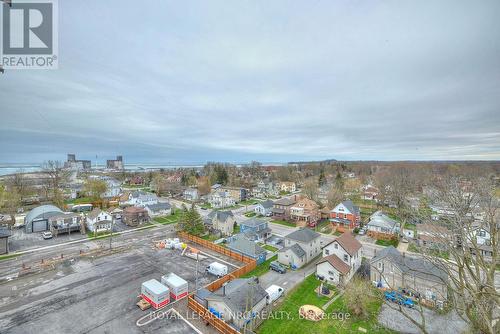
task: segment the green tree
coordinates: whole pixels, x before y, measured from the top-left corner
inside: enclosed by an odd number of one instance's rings
[[[83,189],[86,194],[94,200],[99,200],[104,193],[106,193],[107,189],[107,185],[105,181],[94,179],[87,179],[85,183]]]
[[[186,206],[183,206],[183,211],[181,220],[180,224],[182,230],[190,234],[198,236],[204,233],[204,227],[202,219],[200,215],[193,204],[189,210]]]
[[[321,187],[325,185],[326,183],[326,177],[323,169],[321,169],[320,172],[318,182],[319,187]]]

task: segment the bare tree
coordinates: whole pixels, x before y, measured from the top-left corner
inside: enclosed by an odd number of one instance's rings
[[[344,200],[344,195],[341,189],[340,189],[334,185],[335,186],[332,186],[327,195],[327,207],[331,209],[338,205],[338,204]]]
[[[488,178],[469,175],[465,178],[456,174],[442,176],[434,182],[435,191],[432,200],[444,208],[442,218],[437,221],[425,215],[419,218],[426,224],[423,229],[427,237],[425,245],[419,250],[423,259],[446,276],[446,303],[469,325],[472,332],[494,334],[500,331],[499,317],[500,295],[495,286],[495,272],[499,262],[499,200],[495,195],[495,186]],[[388,303],[389,307],[396,309],[420,329],[423,333],[427,333],[426,317],[422,303],[423,296],[418,296],[418,309],[420,317],[413,317],[400,305]],[[424,273],[425,265],[413,269],[416,273],[420,270]]]
[[[305,182],[303,187],[302,189],[302,193],[307,197],[312,200],[316,201],[317,199],[319,190],[318,189],[318,182],[311,178]]]
[[[59,161],[54,161],[50,160],[42,163],[42,168],[43,172],[47,175],[49,180],[48,183],[50,191],[52,195],[52,200],[56,205],[61,206],[64,204],[64,200],[61,187],[67,180],[69,176],[69,172],[63,168],[63,164]]]

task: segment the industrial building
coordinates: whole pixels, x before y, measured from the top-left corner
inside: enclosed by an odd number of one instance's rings
[[[107,161],[106,165],[107,169],[111,169],[120,170],[124,169],[123,159],[121,155],[118,155],[115,160],[107,160]]]
[[[64,167],[69,169],[76,170],[87,170],[91,169],[91,161],[89,160],[77,160],[75,154],[68,154],[67,156],[67,160],[64,165]]]
[[[43,205],[35,208],[30,211],[26,216],[24,221],[25,223],[25,229],[26,233],[42,232],[50,230],[49,218],[60,215],[64,212],[55,206],[51,205]]]

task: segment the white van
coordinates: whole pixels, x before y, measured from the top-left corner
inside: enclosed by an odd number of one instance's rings
[[[284,292],[284,290],[282,287],[275,285],[271,285],[265,290],[269,296],[268,301],[267,303],[269,304],[273,302],[282,296]]]
[[[228,269],[226,265],[221,264],[217,262],[214,262],[207,266],[206,271],[207,272],[211,274],[215,275],[220,278],[228,273]]]

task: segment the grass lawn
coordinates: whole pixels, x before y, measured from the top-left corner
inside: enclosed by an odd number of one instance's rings
[[[173,215],[162,216],[160,217],[156,217],[153,219],[154,221],[163,225],[173,224],[178,222],[182,213],[182,210],[180,209],[176,209]]]
[[[253,270],[246,274],[240,277],[243,278],[248,278],[254,276],[260,276],[264,274],[269,271],[269,266],[271,262],[277,260],[277,255],[276,255],[265,261],[259,265]]]
[[[320,307],[330,300],[325,296],[318,297],[314,290],[320,283],[313,274],[309,276],[288,295],[279,307],[275,309],[277,317],[266,320],[257,330],[257,334],[285,333],[296,334],[349,333],[358,333],[358,327],[362,327],[366,329],[368,333],[393,333],[377,325],[377,317],[383,299],[376,300],[370,307],[370,313],[373,315],[367,320],[363,320],[357,319],[352,316],[348,319],[338,320],[339,316],[334,316],[340,313],[345,314],[348,312],[341,296],[327,309],[327,314],[329,318],[316,322],[300,319],[298,313],[300,306],[307,304],[314,305]],[[279,318],[280,314],[284,315],[284,319]]]
[[[82,197],[80,198],[79,198],[68,200],[65,201],[65,204],[93,204],[91,203],[95,200],[89,197]]]
[[[261,202],[255,199],[249,199],[239,202],[239,204],[244,205],[252,205],[260,203]]]
[[[11,258],[18,257],[22,256],[22,254],[20,255],[16,253],[10,253],[12,254],[8,254],[0,255],[0,261],[2,260],[6,260]]]
[[[397,247],[398,245],[398,240],[394,239],[392,240],[377,240],[376,243],[377,245],[386,246],[392,246]]]
[[[258,244],[263,248],[272,252],[274,252],[278,251],[278,248],[274,247],[273,246],[261,243]]]
[[[251,217],[257,216],[256,215],[256,213],[254,212],[248,212],[244,214],[245,216],[250,218]]]
[[[207,203],[200,205],[201,208],[210,209],[212,208],[211,204]]]
[[[240,233],[240,225],[235,225],[233,228],[233,234],[237,234]]]
[[[296,224],[294,223],[289,222],[282,220],[271,220],[271,223],[274,223],[283,225],[291,227],[296,227]]]
[[[222,238],[218,235],[212,234],[208,233],[210,234],[208,234],[200,237],[205,240],[212,241],[212,242],[216,240],[220,239]]]

